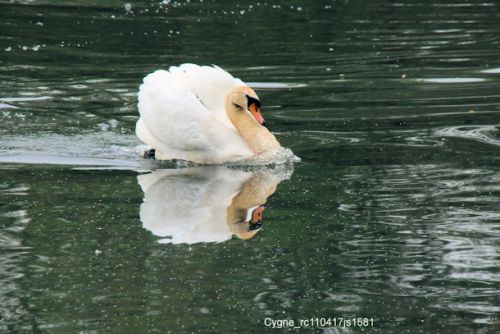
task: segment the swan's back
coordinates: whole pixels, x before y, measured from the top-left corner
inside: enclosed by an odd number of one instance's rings
[[[136,132],[139,138],[157,151],[157,156],[161,159],[180,159],[203,163],[219,163],[244,159],[251,157],[252,152],[246,143],[241,137],[229,119],[224,107],[226,95],[231,89],[244,83],[218,67],[202,66],[191,64],[184,64],[178,67],[170,67],[168,71],[158,70],[146,76],[143,83],[140,87],[138,108],[140,115],[136,128]]]

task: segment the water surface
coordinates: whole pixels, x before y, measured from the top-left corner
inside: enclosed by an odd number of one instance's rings
[[[307,319],[313,317],[366,317],[374,320],[373,327],[303,328],[300,332],[337,333],[499,333],[500,147],[500,66],[499,3],[478,1],[296,1],[292,3],[213,1],[0,1],[0,333],[274,333],[288,330],[265,327],[264,319]],[[141,144],[132,132],[137,119],[136,93],[142,77],[153,70],[186,62],[220,65],[255,88],[263,103],[263,114],[279,141],[303,160],[283,174],[242,168],[189,170],[170,164],[163,165],[139,158]],[[227,207],[254,183],[276,190],[233,212],[242,226],[262,214],[257,231],[241,236],[241,231],[228,229]]]

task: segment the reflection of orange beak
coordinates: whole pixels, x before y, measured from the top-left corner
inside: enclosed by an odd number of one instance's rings
[[[264,119],[259,109],[255,104],[251,104],[249,108],[249,109],[251,113],[254,117],[261,125],[264,124]]]
[[[262,205],[258,207],[252,212],[252,214],[251,223],[255,224],[261,222],[263,219],[263,214],[266,206]]]

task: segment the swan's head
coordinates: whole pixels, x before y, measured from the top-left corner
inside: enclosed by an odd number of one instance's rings
[[[261,104],[259,99],[257,95],[253,89],[247,86],[239,86],[232,89],[227,96],[226,101],[226,110],[231,121],[235,124],[238,120],[242,118],[247,117],[255,119],[259,124],[264,125],[264,119],[260,111]]]

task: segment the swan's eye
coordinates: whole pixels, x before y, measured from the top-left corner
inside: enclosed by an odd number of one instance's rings
[[[246,94],[247,100],[247,108],[250,109],[250,106],[253,104],[255,104],[257,108],[259,108],[261,107],[261,103],[258,99],[251,97],[247,95]]]
[[[236,109],[243,110],[243,108],[239,105],[235,103],[233,103],[233,105]]]

